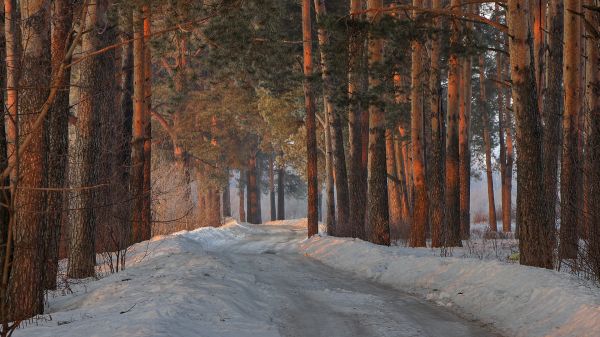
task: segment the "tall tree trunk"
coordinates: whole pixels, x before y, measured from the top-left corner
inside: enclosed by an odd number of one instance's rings
[[[482,54],[479,58],[479,70],[480,100],[479,105],[482,110],[482,115],[484,139],[486,168],[487,191],[488,197],[488,213],[489,229],[494,232],[497,232],[497,224],[494,193],[493,178],[493,171],[491,158],[492,154],[491,151],[492,143],[491,145],[490,123],[485,85],[486,78],[485,73],[485,60]]]
[[[269,158],[269,166],[268,170],[269,178],[269,186],[270,208],[270,220],[272,221],[276,220],[277,216],[276,207],[275,193],[274,170],[274,154],[271,154]]]
[[[19,144],[28,134],[33,133],[32,143],[18,160],[17,172],[24,172],[19,178],[20,191],[16,194],[16,225],[13,229],[14,242],[13,261],[9,293],[10,317],[14,320],[24,319],[43,312],[43,256],[44,250],[43,237],[45,230],[44,212],[46,208],[46,192],[35,189],[45,187],[47,183],[45,157],[47,149],[46,127],[34,131],[34,125],[40,109],[48,96],[51,78],[49,1],[35,0],[37,1],[20,2],[22,22],[22,54],[20,72],[19,113],[20,119],[18,124]]]
[[[320,22],[328,16],[325,0],[314,0],[316,15],[317,13],[318,33],[318,37],[321,56],[321,66],[323,82],[323,95],[325,106],[325,112],[328,116],[330,126],[331,142],[331,147],[333,162],[333,169],[335,173],[336,209],[337,209],[336,220],[336,236],[351,236],[351,229],[349,226],[349,211],[348,180],[344,147],[343,133],[341,121],[341,109],[340,105],[335,103],[336,94],[339,90],[340,85],[336,70],[334,66],[336,61],[332,52],[335,47],[330,39],[332,35]]]
[[[404,171],[404,164],[402,154],[402,147],[401,143],[399,139],[395,139],[394,144],[395,161],[396,163],[395,165],[397,174],[396,175],[400,181],[399,188],[399,192],[401,212],[401,217],[398,229],[400,238],[404,239],[408,239],[408,234],[410,230],[407,225],[411,223],[411,215],[408,202],[407,190],[407,186]]]
[[[472,76],[472,63],[471,56],[466,56],[462,61],[462,65],[461,69],[462,73],[460,91],[461,89],[459,117],[459,166],[460,198],[460,223],[461,239],[468,239],[470,236],[470,180],[471,162],[470,139],[470,129],[472,88],[471,84]],[[473,24],[467,24],[467,29],[471,30]],[[471,5],[467,5],[469,14]]]
[[[258,168],[256,155],[253,155],[249,160],[248,164],[247,177],[247,222],[253,224],[260,224],[262,221],[260,214],[260,193],[258,189],[260,175],[258,173]]]
[[[528,6],[523,6],[521,1],[515,0],[508,0],[509,45],[512,87],[513,109],[515,113],[517,129],[516,139],[519,146],[518,174],[517,178],[519,201],[517,207],[519,226],[519,239],[520,260],[521,264],[548,268],[552,268],[552,248],[549,241],[551,233],[547,219],[543,186],[541,129],[537,106],[536,87],[530,50],[533,47],[526,42],[531,41],[531,30],[528,24],[528,20],[530,15]]]
[[[533,51],[535,75],[537,89],[538,107],[541,110],[544,96],[544,70],[545,66],[544,62],[545,58],[545,40],[546,18],[547,4],[548,0],[528,0],[531,7],[531,12],[533,19]]]
[[[461,239],[460,215],[459,160],[459,131],[458,124],[460,105],[460,62],[457,54],[454,52],[449,55],[448,86],[448,117],[446,147],[446,171],[445,184],[446,224],[444,241],[446,246],[462,246]],[[456,20],[452,20],[452,32],[450,40],[451,50],[455,50],[458,46],[460,37],[460,23]],[[461,0],[452,0],[450,5],[454,8],[460,8],[461,4]]]
[[[414,247],[426,247],[426,233],[428,213],[428,199],[426,181],[424,148],[423,115],[424,106],[423,99],[424,84],[423,77],[423,62],[424,56],[422,43],[418,40],[412,41],[411,98],[411,137],[413,153],[413,169],[415,192],[415,202],[409,246]],[[418,8],[423,7],[423,0],[413,0],[413,6]],[[416,10],[412,17],[416,18],[417,14]]]
[[[336,234],[336,217],[335,213],[336,207],[334,185],[333,159],[331,135],[330,115],[327,110],[331,109],[329,100],[324,97],[325,112],[324,117],[325,151],[325,167],[326,175],[325,179],[326,199],[326,207],[327,211],[326,224],[327,232],[329,236],[339,235],[339,233]]]
[[[586,104],[590,125],[590,130],[589,143],[587,157],[589,162],[587,166],[586,177],[587,199],[589,213],[587,214],[589,246],[588,251],[588,259],[591,263],[594,273],[598,278],[600,275],[600,98],[600,72],[599,68],[600,46],[599,40],[590,38],[586,42]],[[585,13],[585,20],[596,27],[600,26],[600,15],[588,9]],[[594,5],[594,0],[586,0],[586,4],[590,6]],[[588,32],[587,36],[592,36],[591,32]]]
[[[431,174],[429,183],[430,191],[430,201],[429,205],[430,213],[431,233],[432,247],[440,247],[443,241],[442,230],[444,226],[444,219],[445,215],[444,208],[444,171],[443,152],[444,142],[442,130],[442,125],[444,122],[442,111],[441,86],[440,81],[441,73],[440,68],[441,38],[438,34],[432,38],[430,55],[431,57],[431,71],[429,87],[431,95],[430,105],[431,115],[431,155],[430,170]],[[432,0],[432,9],[436,10],[441,8],[441,0]],[[441,29],[441,18],[434,18],[434,29]]]
[[[70,113],[69,108],[69,84],[68,79],[66,86],[59,92],[49,113],[48,124],[48,187],[61,189],[67,185],[66,173],[68,158],[68,118]],[[44,240],[45,248],[45,266],[44,285],[46,289],[55,289],[58,266],[58,248],[62,225],[67,217],[64,208],[64,191],[50,191],[48,195],[47,207],[48,211],[46,219],[47,223],[47,229]],[[60,71],[60,66],[65,57],[72,21],[72,6],[65,0],[58,0],[53,2],[52,11],[51,50],[52,78],[56,77],[56,72]],[[65,71],[64,78],[70,79],[70,68]]]
[[[561,127],[561,121],[563,102],[563,36],[564,6],[562,0],[551,0],[548,9],[548,41],[547,86],[542,115],[544,128],[543,136],[544,164],[544,179],[545,195],[547,199],[547,215],[552,225],[555,226],[557,218],[556,213],[557,197],[558,167],[558,161],[562,142]]]
[[[560,236],[559,259],[573,259],[577,257],[578,247],[578,209],[579,205],[578,180],[579,163],[578,158],[578,121],[581,108],[579,93],[581,89],[580,82],[580,59],[581,55],[580,38],[580,20],[581,0],[566,0],[565,4],[564,17],[565,21],[564,30],[564,84],[565,96],[563,124],[563,147],[561,165],[561,215]]]
[[[96,252],[96,231],[98,224],[104,220],[101,213],[105,209],[101,209],[106,188],[98,189],[98,185],[106,182],[101,180],[102,153],[111,152],[106,147],[106,143],[102,142],[102,133],[103,123],[107,117],[105,106],[111,103],[105,96],[97,94],[104,91],[107,83],[105,73],[109,70],[105,66],[109,55],[104,54],[96,57],[87,59],[80,64],[81,73],[80,102],[77,112],[76,135],[74,154],[77,164],[72,171],[74,187],[95,187],[89,190],[75,191],[76,195],[72,198],[73,202],[72,222],[70,232],[68,276],[74,278],[86,278],[95,276]],[[86,27],[90,27],[93,32],[99,31],[108,24],[107,19],[108,1],[97,1],[89,6]],[[82,51],[95,51],[105,46],[107,34],[88,33],[82,37]]]
[[[140,8],[134,8],[133,13],[133,32],[134,36],[133,47],[134,77],[134,98],[132,126],[132,148],[131,171],[130,175],[131,179],[130,188],[133,202],[132,217],[132,243],[143,242],[143,230],[144,185],[144,144],[145,130],[144,121],[145,110],[144,73],[145,67],[143,29],[143,17]]]
[[[318,234],[318,192],[317,169],[317,153],[316,130],[314,95],[314,91],[312,83],[313,70],[312,57],[312,40],[310,0],[302,0],[302,7],[303,52],[304,50],[303,60],[304,82],[305,105],[306,117],[305,121],[306,125],[307,151],[307,173],[308,197],[307,199],[308,237]]]
[[[238,184],[239,207],[239,221],[242,222],[246,222],[245,201],[245,197],[244,199],[245,193],[244,189],[245,187],[245,174],[244,170],[240,170],[240,176]]]
[[[277,220],[284,220],[285,218],[285,169],[286,168],[282,167],[278,169],[277,196]]]
[[[362,109],[363,105],[361,101],[363,93],[362,90],[362,74],[363,58],[365,53],[363,34],[358,28],[354,28],[349,35],[349,48],[348,53],[349,57],[348,80],[349,108],[348,112],[349,128],[349,158],[348,165],[349,205],[349,220],[348,225],[351,232],[351,236],[365,239],[364,225],[366,206],[366,181],[364,178],[364,172],[362,164],[362,151],[363,147],[362,136],[362,119],[366,114]],[[363,4],[363,0],[350,0],[350,13],[357,13],[362,11]],[[354,14],[350,16],[355,23],[352,27],[358,27],[358,23],[361,19],[361,14]]]
[[[397,175],[395,151],[395,142],[393,129],[387,128],[385,133],[386,151],[386,167],[388,178],[388,203],[389,207],[390,229],[392,240],[399,238],[399,233],[401,232],[402,212],[401,193],[400,195],[401,187],[401,181]]]
[[[496,85],[498,105],[498,127],[499,149],[500,172],[501,190],[502,214],[502,222],[503,232],[507,233],[511,231],[511,210],[512,206],[511,193],[510,188],[506,185],[510,185],[511,181],[507,181],[507,143],[505,139],[509,141],[511,125],[508,123],[507,98],[504,82],[506,81],[505,74],[505,64],[503,56],[500,52],[496,52]],[[500,40],[499,49],[503,48],[505,44],[505,37],[502,33]],[[496,5],[495,10],[498,16],[500,11],[498,3]]]
[[[152,129],[151,119],[152,103],[152,63],[150,39],[151,37],[151,10],[150,5],[144,5],[142,10],[143,12],[143,33],[144,41],[143,45],[144,59],[144,102],[145,106],[143,119],[144,123],[144,143],[143,147],[144,155],[143,190],[142,235],[142,240],[147,240],[151,238],[152,222],[152,196],[151,169]]]
[[[368,189],[367,216],[366,231],[369,241],[376,244],[386,245],[390,245],[387,188],[386,162],[385,139],[385,114],[381,106],[375,102],[369,102],[369,134],[368,169]],[[376,69],[383,60],[383,38],[371,37],[369,40],[369,91],[374,90],[381,84],[380,80],[374,69]],[[383,0],[368,0],[369,18],[372,22],[377,23],[381,16],[376,12],[383,7]]]
[[[230,180],[230,171],[228,167],[226,170],[226,180],[227,180],[224,186],[223,185],[222,198],[222,205],[223,217],[231,217],[231,213],[230,186],[229,182]]]

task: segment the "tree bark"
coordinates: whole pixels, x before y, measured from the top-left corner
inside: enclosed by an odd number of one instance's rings
[[[368,192],[366,234],[370,242],[382,245],[390,245],[390,240],[387,189],[386,159],[385,142],[385,114],[380,105],[375,102],[369,102],[369,131],[368,166]],[[373,71],[383,60],[383,44],[384,42],[382,38],[370,37],[368,51],[369,55],[369,69]],[[372,22],[377,23],[381,16],[376,12],[383,7],[383,0],[368,0],[369,18]],[[369,91],[375,90],[381,83],[380,79],[370,71],[369,78]]]
[[[132,148],[131,171],[130,175],[131,179],[130,188],[133,202],[132,217],[132,233],[131,244],[143,241],[144,225],[143,221],[144,193],[144,142],[145,132],[144,119],[145,111],[144,72],[145,68],[143,30],[143,17],[140,8],[134,8],[133,13],[133,30],[134,38],[133,47],[134,79],[134,98],[132,126]]]
[[[424,75],[423,70],[423,62],[424,56],[422,43],[418,40],[413,40],[412,45],[411,94],[411,137],[413,153],[413,171],[415,194],[414,211],[409,245],[412,247],[426,247],[426,232],[428,216],[428,200],[425,169],[423,115],[424,106],[423,97],[424,88],[425,84],[423,80]],[[419,8],[423,6],[423,0],[413,0],[413,6]],[[416,10],[412,17],[417,18]]]
[[[479,58],[479,65],[480,105],[483,123],[484,142],[485,150],[486,174],[488,201],[488,215],[489,229],[494,232],[497,232],[497,224],[494,193],[493,178],[493,171],[491,158],[492,154],[491,151],[492,143],[491,145],[490,123],[485,85],[486,78],[485,73],[485,60],[482,54]]]
[[[277,196],[278,200],[277,201],[277,220],[285,220],[285,168],[282,167],[278,169],[278,175],[277,173],[278,178],[277,189],[278,187]]]
[[[459,116],[459,161],[460,203],[460,223],[461,239],[467,239],[470,237],[470,184],[471,162],[470,139],[470,129],[472,88],[471,84],[472,78],[472,63],[471,56],[463,57],[461,70],[462,74],[460,90],[461,90]],[[467,29],[472,30],[472,24],[467,24]],[[467,11],[470,12],[471,5],[467,5]]]
[[[258,184],[259,186],[259,178],[257,160],[256,155],[254,155],[248,160],[247,181],[247,222],[253,224],[259,224],[263,222],[260,215],[260,194]]]
[[[276,206],[275,188],[274,175],[274,156],[272,153],[269,158],[269,166],[268,170],[269,178],[269,186],[270,208],[270,219],[271,221],[275,221],[277,217]]]
[[[440,69],[441,37],[438,35],[434,35],[431,42],[431,73],[429,87],[431,94],[430,106],[431,114],[431,133],[432,133],[430,170],[431,174],[429,183],[430,191],[430,202],[429,204],[432,247],[440,247],[443,242],[443,233],[445,213],[444,187],[444,165],[443,152],[444,142],[442,130],[442,125],[444,122],[444,118],[442,110],[441,87],[440,81],[441,73]],[[441,0],[432,0],[432,9],[436,10],[441,8]],[[434,18],[434,29],[441,29],[441,18]]]
[[[92,187],[92,189],[74,192],[73,201],[72,223],[70,231],[68,276],[74,278],[86,278],[95,276],[96,254],[96,232],[99,224],[106,220],[105,207],[100,208],[106,201],[107,188],[98,186],[109,182],[104,179],[105,172],[100,167],[105,159],[104,154],[112,152],[103,138],[103,131],[106,126],[107,114],[114,112],[114,106],[110,109],[111,100],[99,93],[108,90],[105,86],[109,83],[107,79],[114,81],[114,69],[107,69],[106,64],[110,55],[104,54],[84,60],[80,66],[81,75],[80,102],[77,112],[76,132],[74,153],[76,166],[72,170],[74,187]],[[89,5],[86,27],[90,27],[95,32],[99,31],[108,24],[107,19],[108,1],[101,0]],[[89,52],[97,50],[107,45],[107,34],[90,33],[84,35],[82,39],[82,50]]]
[[[318,192],[317,169],[317,153],[316,130],[314,95],[314,91],[312,83],[313,70],[312,57],[312,40],[310,0],[302,0],[302,20],[303,42],[303,53],[304,88],[306,119],[307,157],[308,201],[307,199],[308,237],[318,234]]]
[[[330,116],[328,109],[331,109],[329,100],[324,97],[325,112],[324,116],[325,124],[324,122],[325,146],[325,167],[326,175],[325,179],[326,197],[326,206],[327,212],[326,223],[327,233],[331,236],[340,235],[338,232],[336,235],[336,207],[334,185],[333,159],[331,135]]]
[[[143,178],[142,231],[142,240],[149,240],[152,235],[152,196],[151,169],[152,147],[152,126],[151,122],[152,100],[152,62],[150,41],[151,35],[151,10],[150,5],[144,5],[142,9],[143,15],[143,35],[144,41],[143,45],[144,61],[144,104],[145,106],[143,119],[144,125],[144,143],[143,147],[144,155]]]
[[[549,19],[548,24],[548,62],[546,70],[547,86],[542,115],[544,128],[543,136],[544,162],[544,179],[545,195],[547,198],[547,213],[550,222],[554,225],[556,221],[558,169],[558,161],[562,142],[561,127],[561,121],[563,102],[563,36],[564,6],[562,0],[551,0],[548,9],[548,15]]]
[[[387,128],[385,133],[386,151],[386,167],[388,178],[388,199],[390,223],[390,231],[392,239],[398,239],[401,231],[402,216],[401,189],[401,181],[397,175],[395,151],[395,142],[393,129]],[[393,177],[397,179],[393,180],[388,177]]]
[[[364,174],[363,163],[362,119],[367,113],[362,109],[363,105],[361,101],[363,93],[362,76],[363,59],[365,54],[364,45],[364,39],[361,31],[357,28],[350,32],[349,39],[349,47],[348,90],[349,106],[348,110],[349,130],[349,158],[348,165],[349,205],[349,220],[348,225],[350,229],[352,237],[365,239],[365,231],[364,231],[366,204],[366,181]],[[360,14],[351,14],[362,11],[363,4],[363,0],[350,0],[350,6],[351,19],[355,22],[352,27],[358,27],[358,24],[361,19]]]
[[[244,183],[245,178],[245,174],[244,170],[240,170],[240,176],[238,185],[239,207],[239,221],[242,222],[246,222],[245,201],[245,190],[244,192],[245,186],[245,181]]]
[[[10,278],[9,293],[10,319],[17,320],[28,318],[43,312],[43,256],[44,250],[43,237],[45,229],[46,192],[39,190],[27,190],[45,187],[47,183],[45,158],[47,149],[47,130],[45,126],[40,130],[33,130],[40,108],[44,104],[49,92],[51,71],[50,48],[50,23],[49,19],[50,1],[37,0],[36,1],[20,2],[21,16],[23,22],[21,39],[22,47],[19,88],[19,111],[20,119],[18,123],[19,144],[27,134],[33,133],[33,139],[27,151],[18,160],[19,186],[24,189],[19,189],[15,196],[16,210],[16,223],[13,229],[14,242],[13,261]]]
[[[577,258],[578,248],[578,209],[579,205],[578,174],[580,168],[578,158],[578,123],[581,106],[579,95],[581,89],[580,76],[580,60],[581,56],[580,37],[580,24],[581,0],[566,0],[565,4],[564,17],[564,63],[563,78],[565,94],[563,125],[563,144],[561,166],[561,216],[560,235],[559,258],[564,259],[572,259]]]
[[[458,56],[454,51],[449,56],[448,85],[448,116],[446,147],[446,167],[445,184],[446,224],[444,241],[446,246],[462,246],[461,240],[460,213],[460,192],[459,183],[460,179],[459,170],[459,131],[458,124],[460,105],[460,64]],[[454,50],[458,47],[460,35],[460,23],[453,19],[452,24],[452,32],[450,40],[451,50]],[[461,4],[461,0],[452,0],[450,5],[454,8],[460,8]]]
[[[67,186],[66,172],[68,159],[68,120],[70,112],[69,101],[69,81],[71,72],[69,67],[65,72],[64,76],[68,82],[58,94],[48,116],[48,183],[48,187],[61,189]],[[47,196],[47,202],[48,212],[46,216],[47,228],[44,239],[45,261],[44,285],[46,289],[56,289],[56,280],[58,268],[58,256],[59,240],[61,236],[61,228],[66,219],[64,191],[50,191]],[[52,13],[51,52],[52,78],[56,77],[56,72],[60,71],[60,66],[64,59],[72,23],[72,6],[65,0],[57,0],[53,2]]]
[[[527,23],[530,15],[528,6],[523,6],[522,2],[517,0],[508,0],[509,46],[512,86],[513,109],[515,113],[517,130],[516,139],[519,146],[518,174],[517,178],[519,201],[517,207],[519,226],[519,239],[520,260],[521,264],[548,268],[552,268],[552,248],[550,242],[551,230],[547,220],[543,184],[541,131],[540,120],[537,106],[536,87],[531,55],[530,51],[532,46],[527,44],[531,39],[531,29]]]

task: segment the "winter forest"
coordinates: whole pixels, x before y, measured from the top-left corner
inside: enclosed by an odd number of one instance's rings
[[[0,113],[4,122],[0,131],[0,336],[307,336],[600,336],[600,0],[4,0],[0,26]]]

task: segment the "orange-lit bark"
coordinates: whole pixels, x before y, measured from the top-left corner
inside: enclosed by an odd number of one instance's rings
[[[306,115],[305,124],[306,122],[307,154],[307,179],[308,191],[307,200],[308,204],[307,208],[308,228],[308,238],[318,233],[318,204],[317,159],[316,124],[315,115],[314,92],[312,84],[313,69],[312,58],[312,44],[310,0],[302,0],[302,20],[303,42],[303,59],[304,83],[305,107]]]
[[[144,102],[145,106],[143,119],[144,127],[144,143],[143,147],[144,155],[143,180],[143,196],[142,229],[141,233],[143,241],[151,238],[152,218],[152,189],[151,178],[152,126],[150,113],[152,109],[152,61],[150,41],[151,31],[151,9],[149,5],[145,5],[142,10],[143,12],[143,33],[144,41],[143,45],[144,59]]]
[[[396,182],[388,178],[388,199],[390,223],[390,231],[393,237],[397,237],[396,234],[400,232],[400,227],[402,219],[402,206],[400,194],[401,187],[398,179],[395,158],[394,143],[395,143],[393,130],[388,128],[385,133],[386,149],[386,163],[387,173],[389,177],[397,177]]]
[[[560,238],[559,257],[563,259],[572,259],[577,257],[578,247],[578,201],[579,196],[578,181],[579,162],[578,157],[578,127],[581,104],[579,95],[581,90],[580,75],[580,59],[581,55],[580,36],[580,22],[581,0],[566,0],[565,4],[564,37],[564,64],[563,77],[565,94],[563,124],[563,147],[561,163],[561,215]]]
[[[418,40],[413,40],[412,45],[411,96],[411,140],[413,152],[413,171],[415,195],[414,196],[414,208],[409,245],[412,247],[426,247],[426,231],[428,216],[428,198],[426,186],[425,161],[424,151],[423,112],[424,105],[423,100],[423,88],[425,84],[423,81],[423,62],[424,56],[422,43]],[[423,6],[423,0],[413,0],[413,6],[418,8]],[[417,13],[415,12],[412,17],[416,18]]]
[[[376,244],[389,245],[390,241],[387,190],[386,157],[385,148],[385,114],[381,106],[370,101],[369,110],[369,137],[368,160],[368,192],[366,232],[369,241]],[[370,37],[368,49],[369,57],[369,69],[375,69],[383,60],[383,39],[378,37]],[[381,16],[376,10],[383,8],[383,0],[368,0],[369,20],[376,23],[380,20]],[[370,73],[369,78],[369,89],[375,89],[381,84],[379,77]]]
[[[447,111],[446,156],[445,196],[446,212],[446,227],[443,229],[445,246],[461,246],[460,219],[459,158],[459,131],[458,124],[460,105],[460,63],[457,53],[450,53],[449,58]],[[452,32],[450,40],[451,47],[456,48],[459,42],[460,34],[460,23],[453,19],[452,24]],[[450,5],[454,8],[459,8],[461,5],[461,0],[452,0]]]

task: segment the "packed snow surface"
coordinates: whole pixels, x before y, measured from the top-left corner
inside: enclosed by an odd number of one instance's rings
[[[15,332],[14,336],[255,336],[445,336],[500,336],[496,330],[507,336],[600,336],[600,312],[598,290],[562,273],[494,261],[453,257],[439,257],[439,252],[434,250],[376,246],[359,240],[317,236],[306,240],[306,220],[293,220],[257,225],[230,223],[220,228],[206,228],[159,237],[133,246],[128,253],[127,270],[98,279],[71,284],[69,288],[50,294],[46,313]]]

